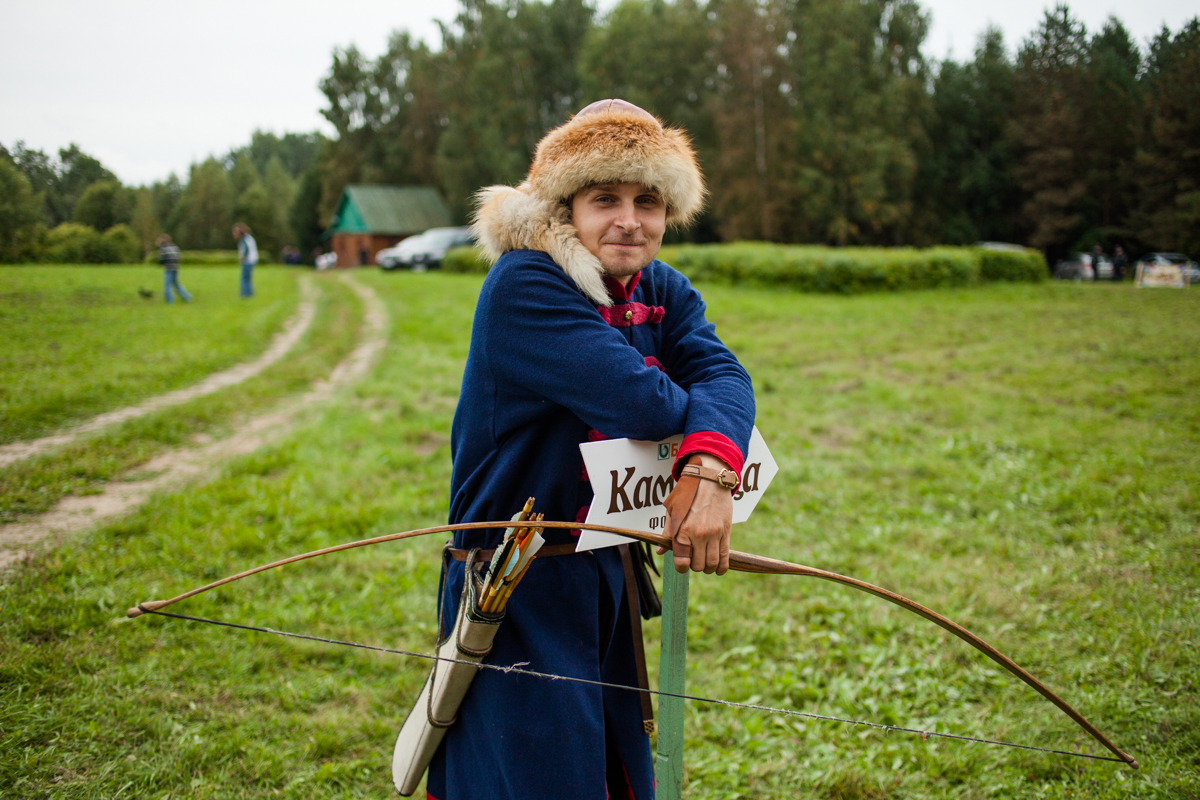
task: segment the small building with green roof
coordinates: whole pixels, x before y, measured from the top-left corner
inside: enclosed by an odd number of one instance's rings
[[[439,191],[435,187],[418,186],[352,185],[345,188],[329,225],[322,237],[337,254],[339,266],[364,265],[372,264],[380,250],[393,246],[405,238],[438,227],[449,227],[452,223],[451,215]]]

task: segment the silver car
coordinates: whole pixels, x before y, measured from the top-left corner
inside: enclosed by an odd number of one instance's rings
[[[1114,267],[1110,257],[1102,255],[1098,258],[1089,253],[1075,252],[1065,259],[1061,260],[1055,265],[1054,278],[1064,280],[1086,281],[1097,280],[1112,280]]]
[[[434,228],[408,238],[391,248],[379,251],[376,257],[376,263],[383,269],[409,268],[419,271],[439,266],[442,258],[449,249],[474,243],[474,238],[470,228],[464,227],[452,227],[450,228]]]

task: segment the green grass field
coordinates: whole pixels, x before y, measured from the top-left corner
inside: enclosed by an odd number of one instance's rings
[[[755,378],[761,428],[782,469],[751,521],[734,530],[734,547],[856,576],[903,593],[980,633],[1060,693],[1144,764],[1142,769],[689,704],[686,757],[688,798],[1041,798],[1191,797],[1200,794],[1198,459],[1200,358],[1189,342],[1200,295],[1116,286],[1012,285],[847,298],[707,286],[710,317]],[[71,798],[389,797],[391,744],[428,667],[422,662],[153,617],[127,621],[123,610],[138,600],[166,597],[236,571],[317,547],[444,521],[450,468],[448,441],[479,277],[361,273],[391,306],[393,338],[378,369],[284,441],[230,465],[217,481],[154,499],[137,514],[46,554],[8,579],[0,599],[0,796]],[[925,621],[852,590],[803,579],[733,574],[692,578],[688,690],[702,695],[1044,746],[1100,752],[1066,717],[987,659]],[[429,652],[440,540],[420,539],[318,559],[246,580],[173,607],[181,613]],[[567,758],[548,741],[543,758]]]
[[[296,273],[273,268],[256,272],[256,298],[247,302],[237,297],[237,267],[197,270],[196,305],[145,304],[134,292],[145,268],[25,267],[0,271],[0,285],[39,286],[36,316],[12,300],[3,308],[16,321],[13,339],[33,352],[14,355],[5,348],[4,360],[15,368],[46,352],[47,341],[39,329],[57,330],[64,344],[57,350],[74,352],[66,366],[38,367],[13,379],[28,388],[29,402],[13,403],[5,418],[12,429],[50,433],[45,424],[68,398],[80,398],[97,412],[127,405],[157,393],[192,384],[207,374],[258,356],[297,304]],[[290,355],[240,385],[107,428],[41,455],[0,468],[0,523],[47,510],[64,495],[89,493],[166,449],[225,434],[231,425],[322,378],[354,345],[362,313],[349,289],[335,281],[321,279],[314,322]],[[70,299],[80,290],[84,286],[96,298],[88,313],[81,315]],[[168,358],[176,349],[161,342],[179,340],[178,359]],[[120,340],[110,351],[97,341]],[[62,270],[75,282],[63,282],[57,275]],[[129,335],[135,328],[145,335]]]
[[[257,298],[249,302],[237,297],[237,269],[181,270],[181,282],[196,299],[195,304],[163,303],[162,270],[151,267],[54,267],[0,268],[0,328],[5,332],[0,354],[0,443],[49,434],[68,424],[181,387],[260,353],[297,304],[295,273],[275,268],[256,271]],[[139,296],[139,287],[155,292],[150,301]]]

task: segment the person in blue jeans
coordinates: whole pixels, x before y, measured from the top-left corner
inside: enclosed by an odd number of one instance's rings
[[[258,261],[258,251],[256,243],[249,227],[245,223],[239,222],[233,226],[233,235],[238,245],[239,261],[241,268],[240,296],[244,298],[252,297],[254,293],[252,280],[253,270]]]
[[[172,287],[177,291],[183,302],[188,303],[192,302],[192,297],[180,283],[178,276],[180,257],[180,250],[172,241],[171,237],[164,233],[157,240],[159,262],[164,267],[164,301],[169,304],[173,302]]]

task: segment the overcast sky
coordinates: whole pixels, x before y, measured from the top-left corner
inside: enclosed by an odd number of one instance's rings
[[[72,142],[99,159],[127,183],[137,184],[163,178],[173,171],[185,177],[189,163],[245,143],[256,128],[280,133],[330,129],[318,112],[325,102],[316,85],[331,64],[331,49],[354,44],[371,57],[384,51],[390,31],[403,28],[436,46],[440,44],[435,20],[452,20],[459,6],[458,0],[341,0],[335,3],[304,0],[176,0],[167,4],[158,0],[42,0],[35,2],[4,1],[0,9],[0,143],[10,147],[18,140],[52,153]],[[933,19],[925,53],[932,58],[969,58],[979,35],[990,22],[1000,27],[1011,50],[1035,28],[1048,4],[1043,0],[1009,0],[997,6],[965,0],[923,0]],[[1071,11],[1093,31],[1111,14],[1121,19],[1142,44],[1166,23],[1174,30],[1197,12],[1195,0],[1074,0]],[[611,8],[616,0],[599,0],[601,10]]]

